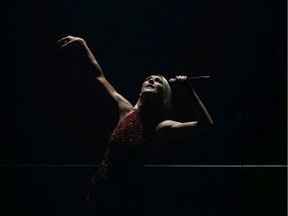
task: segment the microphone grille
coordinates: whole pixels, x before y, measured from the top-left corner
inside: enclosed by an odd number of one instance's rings
[[[170,78],[168,82],[171,83],[175,82],[176,80],[176,78]]]

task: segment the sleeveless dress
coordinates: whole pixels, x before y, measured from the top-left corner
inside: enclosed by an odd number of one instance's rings
[[[142,197],[143,193],[142,188],[142,183],[144,168],[144,157],[148,149],[147,144],[155,128],[149,124],[150,127],[146,127],[142,118],[142,114],[140,109],[134,110],[116,126],[109,139],[107,149],[99,169],[92,179],[90,191],[88,195],[88,203],[93,209],[97,216],[108,215],[126,215],[141,215],[143,205],[143,201]]]

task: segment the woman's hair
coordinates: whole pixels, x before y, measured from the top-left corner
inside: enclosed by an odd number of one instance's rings
[[[171,117],[172,111],[172,102],[171,89],[169,84],[167,80],[164,76],[160,75],[158,76],[162,77],[163,83],[163,99],[162,104],[160,109],[161,115],[163,119],[167,119]]]
[[[163,94],[161,106],[159,110],[161,117],[164,121],[164,119],[168,119],[171,117],[172,111],[172,98],[171,89],[169,84],[167,80],[164,76],[160,75],[155,75],[161,77],[163,82],[163,90],[162,94]],[[141,101],[141,97],[140,96],[136,104],[137,105],[139,106]]]

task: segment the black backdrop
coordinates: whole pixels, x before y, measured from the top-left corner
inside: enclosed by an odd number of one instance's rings
[[[136,102],[142,80],[149,74],[160,73],[169,78],[179,74],[185,74],[189,76],[210,75],[210,80],[193,84],[195,89],[207,107],[215,123],[214,127],[200,136],[176,143],[153,155],[148,162],[152,164],[212,164],[235,165],[239,164],[274,165],[286,165],[287,150],[286,141],[286,86],[287,82],[286,69],[286,1],[275,0],[255,1],[213,1],[207,0],[150,2],[146,1],[66,1],[42,0],[37,2],[19,1],[3,1],[0,11],[1,21],[1,134],[0,159],[2,166],[9,164],[98,164],[104,152],[107,138],[117,122],[116,111],[109,107],[109,102],[99,96],[80,65],[59,53],[56,44],[57,40],[67,35],[71,35],[83,37],[96,57],[109,80],[121,94],[133,103]],[[176,110],[185,107],[185,100],[177,102]]]
[[[97,94],[81,68],[59,54],[56,44],[57,40],[67,35],[81,36],[85,39],[102,67],[107,77],[117,90],[132,102],[136,102],[142,80],[151,73],[161,73],[169,78],[178,74],[185,74],[189,76],[210,75],[211,79],[206,82],[196,83],[194,87],[206,105],[215,122],[214,128],[202,135],[180,144],[175,148],[159,153],[155,162],[163,163],[206,164],[286,164],[286,1],[195,1],[172,3],[168,1],[160,3],[139,1],[127,2],[109,1],[41,1],[36,2],[7,2],[1,10],[2,24],[2,34],[1,45],[3,52],[1,58],[2,73],[1,82],[2,105],[1,128],[1,163],[97,163],[103,152],[107,137],[115,125],[117,118]],[[184,102],[177,105],[182,107],[186,106]]]

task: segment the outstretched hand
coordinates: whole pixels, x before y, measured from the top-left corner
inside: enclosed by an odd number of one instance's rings
[[[79,37],[69,36],[65,36],[67,37],[64,37],[57,41],[57,43],[59,47],[62,50],[60,51],[65,51],[67,48],[72,47],[82,48],[86,49],[87,48],[87,44],[86,44],[85,40]]]
[[[92,70],[95,76],[95,72],[96,73],[96,77],[103,75],[102,69],[100,67],[97,61],[90,50],[85,40],[79,37],[71,36],[66,36],[57,41],[57,45],[59,46],[60,50],[61,51],[65,51],[65,52],[69,50],[68,54],[68,58],[70,58],[70,60],[74,61],[81,65],[81,70],[86,69],[90,71]]]

